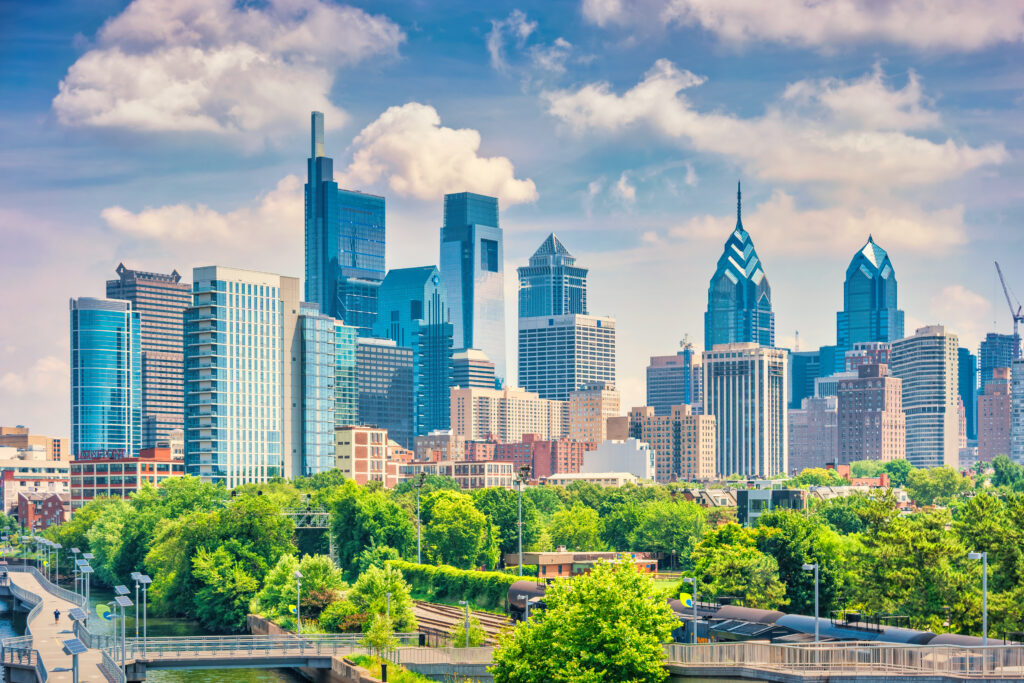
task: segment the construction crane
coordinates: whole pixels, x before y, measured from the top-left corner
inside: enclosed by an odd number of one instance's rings
[[[1016,358],[1020,357],[1018,326],[1020,321],[1024,319],[1024,310],[1016,297],[1012,297],[998,262],[994,262],[1001,285],[1013,320],[1014,347],[1013,357]]]

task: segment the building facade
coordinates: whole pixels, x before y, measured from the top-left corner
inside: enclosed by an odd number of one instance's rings
[[[450,430],[432,432],[425,435],[417,436],[415,440],[415,456],[417,460],[443,461],[468,459],[465,457],[466,447],[466,441],[465,437],[453,434]]]
[[[387,430],[390,438],[407,448],[412,447],[414,440],[415,406],[414,379],[414,356],[412,348],[398,346],[393,339],[366,338],[359,337],[356,346],[356,367],[358,419],[354,421],[359,424],[379,427]]]
[[[847,269],[844,284],[844,309],[837,313],[837,347],[841,354],[853,349],[857,342],[881,342],[888,343],[904,337],[904,312],[898,309],[897,296],[897,280],[888,254],[869,237],[867,243],[855,254]],[[844,371],[844,367],[834,367],[831,372]]]
[[[142,448],[138,457],[122,458],[89,458],[77,459],[70,464],[70,498],[72,509],[76,510],[96,498],[107,496],[127,499],[146,484],[158,487],[168,479],[184,476],[184,462],[175,456],[171,448],[167,447]]]
[[[71,512],[69,496],[65,493],[39,492],[18,493],[17,512],[18,524],[31,533],[35,533],[63,523],[69,519]]]
[[[969,349],[960,346],[958,350],[958,390],[960,398],[964,405],[966,425],[966,435],[968,440],[977,440],[977,415],[978,379],[977,356],[971,353]]]
[[[852,349],[845,352],[844,357],[844,372],[857,372],[861,365],[890,365],[891,342],[855,342]]]
[[[45,451],[46,459],[58,461],[71,458],[66,439],[35,434],[31,434],[28,427],[20,425],[12,427],[0,426],[0,447],[8,447],[18,449],[26,449],[34,447],[40,447]]]
[[[452,388],[450,398],[451,432],[472,441],[482,441],[492,438],[498,442],[506,443],[521,441],[524,434],[535,434],[545,440],[556,439],[566,436],[568,432],[568,402],[542,399],[537,394],[518,388],[506,387],[501,389],[467,388]]]
[[[622,441],[605,441],[597,444],[595,448],[586,452],[580,472],[589,474],[604,473],[629,473],[642,480],[654,481],[656,477],[656,452],[648,444],[633,438]]]
[[[629,425],[629,437],[645,443],[655,451],[655,480],[661,483],[676,481],[710,480],[715,478],[717,465],[716,461],[717,443],[716,435],[717,419],[712,415],[696,414],[689,405],[672,406],[671,414],[664,416],[657,415],[652,406],[634,407],[628,415]]]
[[[1019,464],[1024,464],[1024,359],[1017,359],[1012,362],[1011,369],[1011,429],[1010,456],[1013,461]]]
[[[552,232],[529,259],[529,265],[518,268],[519,284],[519,317],[538,317],[573,314],[587,314],[587,268],[576,265],[576,259]]]
[[[561,316],[519,318],[519,335],[518,378],[522,387],[546,399],[567,401],[571,392],[590,382],[599,381],[615,384],[616,327],[614,318],[588,315],[565,315]]]
[[[839,448],[838,459],[833,461],[842,465],[861,460],[874,460],[887,461],[906,458],[906,417],[903,411],[903,393],[902,380],[890,374],[887,365],[860,365],[857,378],[841,379],[838,390],[838,418]]]
[[[788,352],[751,343],[722,344],[704,353],[704,414],[717,416],[717,461],[716,474],[721,478],[733,474],[768,477],[789,471],[788,460],[787,372]]]
[[[797,474],[805,468],[824,468],[826,464],[837,462],[838,438],[837,401],[835,397],[818,398],[808,397],[802,400],[800,409],[790,409],[788,413],[789,455],[789,473]]]
[[[620,415],[620,394],[614,386],[606,382],[591,382],[585,384],[579,389],[569,394],[569,438],[580,441],[599,443],[607,439],[607,418]]]
[[[138,454],[142,439],[141,390],[141,340],[140,317],[130,301],[88,298],[70,300],[71,382],[71,452],[74,457],[131,457]]]
[[[531,479],[545,479],[557,474],[576,473],[580,472],[584,462],[586,452],[597,447],[594,443],[576,441],[565,437],[547,440],[534,438],[536,435],[525,435],[523,441],[529,445],[531,457]],[[518,462],[511,457],[503,456],[503,450],[499,449],[496,459],[505,459]]]
[[[800,409],[803,398],[815,397],[815,380],[821,376],[820,350],[812,351],[795,351],[790,353],[789,410]]]
[[[47,459],[45,449],[40,446],[31,446],[24,449],[2,446],[0,450],[0,511],[9,515],[16,514],[19,493],[41,492],[50,493],[67,493],[69,489],[69,463],[65,461],[56,461]]]
[[[990,463],[997,455],[1011,455],[1011,420],[1012,408],[1011,385],[1011,368],[996,368],[986,386],[984,393],[978,397],[978,443],[977,460]]]
[[[694,352],[692,345],[686,344],[684,348],[670,356],[652,356],[646,369],[646,405],[652,407],[657,415],[669,415],[673,406],[696,404],[700,403],[699,389],[701,372],[699,355]]]
[[[892,342],[890,373],[902,380],[903,411],[906,415],[906,457],[911,464],[918,468],[942,466],[957,467],[959,458],[958,389],[958,337],[941,326],[927,326],[917,330],[914,335]]]
[[[385,482],[386,464],[388,460],[388,432],[383,429],[361,426],[341,426],[335,432],[335,467],[348,479],[352,479],[362,486],[371,481]]]
[[[496,388],[496,375],[494,363],[489,360],[484,352],[478,349],[463,349],[453,353],[452,386],[469,387]]]
[[[979,387],[979,395],[983,394],[988,383],[993,377],[993,371],[997,368],[1011,368],[1012,361],[1020,357],[1020,340],[1011,334],[988,333],[979,345],[978,364],[980,386]]]

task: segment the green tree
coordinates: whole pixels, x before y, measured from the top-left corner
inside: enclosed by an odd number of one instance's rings
[[[835,470],[820,468],[807,468],[800,472],[800,474],[790,480],[790,484],[794,486],[804,487],[809,486],[838,486],[849,485],[849,480],[839,475]]]
[[[910,474],[914,469],[913,465],[905,459],[897,459],[888,461],[884,464],[882,469],[888,474],[892,487],[901,487],[905,485],[908,479]]]
[[[212,553],[201,547],[192,561],[194,575],[198,585],[195,602],[197,619],[208,629],[220,631],[240,631],[244,629],[249,605],[255,595],[259,585],[257,580],[221,545]]]
[[[505,488],[489,487],[475,492],[473,499],[475,507],[488,517],[497,530],[500,541],[499,548],[502,554],[515,553],[518,548],[518,528],[519,512],[517,491]],[[523,535],[522,540],[524,549],[534,547],[540,538],[541,526],[539,515],[531,499],[524,494],[522,504]]]
[[[879,460],[870,459],[866,460],[855,461],[850,463],[851,475],[857,478],[876,478],[883,470],[883,463]]]
[[[524,501],[528,497],[542,516],[549,517],[564,506],[556,489],[558,487],[542,486],[531,486],[523,488]]]
[[[464,493],[447,490],[440,490],[428,495],[426,502],[424,516],[427,520],[422,534],[425,554],[434,563],[450,565],[465,569],[481,566],[492,568],[496,566],[498,558],[497,534],[486,515],[476,509],[470,496]]]
[[[633,500],[617,504],[603,520],[602,538],[606,547],[614,550],[625,551],[633,549],[632,536],[634,530],[640,523],[645,508]]]
[[[1014,462],[1006,454],[1000,454],[995,457],[992,463],[993,471],[992,482],[993,486],[1015,489],[1019,483],[1024,482],[1024,466]]]
[[[457,648],[476,647],[483,646],[486,642],[487,635],[482,626],[479,618],[471,615],[469,626],[469,635],[467,644],[467,629],[464,621],[454,624],[449,632],[449,635],[452,641],[452,645]]]
[[[678,623],[665,601],[655,596],[652,581],[630,564],[611,565],[601,562],[590,573],[552,584],[545,595],[546,609],[531,613],[530,624],[523,623],[500,635],[491,672],[496,683],[593,683],[606,682],[657,683],[669,675],[664,667],[665,654],[662,646]]]
[[[358,608],[347,598],[330,603],[320,614],[320,626],[327,633],[349,633],[362,632],[367,621],[367,614],[359,612]]]
[[[866,523],[862,517],[862,513],[869,500],[868,496],[861,493],[849,496],[829,499],[821,502],[814,508],[814,519],[820,523],[827,525],[838,533],[847,535],[863,531]]]
[[[779,567],[775,559],[757,549],[755,532],[730,523],[708,532],[696,547],[691,555],[691,562],[701,588],[701,594],[718,597],[733,596],[741,598],[745,606],[766,609],[773,609],[786,604],[786,588],[779,579]]]
[[[363,639],[359,642],[371,652],[383,657],[397,649],[399,640],[394,636],[395,628],[392,620],[384,614],[376,614],[370,618]]]
[[[368,491],[358,486],[354,481],[346,480],[343,486],[333,492],[329,505],[331,512],[331,533],[335,536],[338,560],[341,567],[346,568],[352,578],[355,557],[365,548],[374,544],[385,545],[395,548],[404,557],[415,551],[416,533],[410,514],[393,500],[385,491]]]
[[[374,544],[363,549],[356,557],[355,561],[357,576],[366,571],[369,567],[374,566],[381,568],[385,567],[388,560],[395,560],[400,559],[398,551],[389,546]]]
[[[572,508],[559,510],[553,516],[549,531],[552,543],[556,546],[563,546],[570,550],[585,551],[601,550],[601,543],[602,523],[596,510],[577,502]]]
[[[413,613],[410,589],[400,570],[392,567],[371,567],[360,576],[346,596],[359,612],[372,615],[386,614],[388,606],[387,594],[390,593],[390,614],[394,627],[403,632],[410,632],[416,629],[418,623]]]
[[[908,496],[919,505],[925,506],[935,504],[947,504],[958,495],[970,488],[970,482],[963,477],[955,470],[949,467],[935,467],[927,469],[917,469],[910,472],[905,486]]]
[[[628,550],[640,550],[663,553],[667,557],[673,556],[673,550],[679,558],[687,558],[705,530],[706,513],[700,505],[687,501],[656,500],[644,505],[638,522],[629,536],[631,546]]]
[[[323,555],[304,555],[299,565],[299,569],[302,576],[302,614],[312,619],[318,619],[320,614],[327,606],[341,597],[341,593],[347,586],[342,577],[342,573],[334,564],[330,557]]]

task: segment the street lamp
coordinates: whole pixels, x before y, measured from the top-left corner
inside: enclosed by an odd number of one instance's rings
[[[74,567],[74,592],[78,593],[80,589],[79,585],[78,566],[78,560],[77,555],[81,552],[79,548],[75,547],[71,547],[70,551],[72,555]]]
[[[420,490],[425,483],[426,478],[426,474],[421,471],[414,480],[414,485],[416,489],[417,517],[417,564],[421,564],[421,529],[420,506]]]
[[[152,583],[152,578],[145,574],[139,574],[137,581],[142,586],[143,594],[143,656],[146,657],[147,653],[147,609],[148,605],[147,596],[147,586]]]
[[[139,593],[139,580],[140,572],[132,572],[129,577],[134,581],[135,587],[135,639],[138,640],[139,634],[139,601],[138,597]]]
[[[460,600],[459,604],[465,606],[466,610],[465,631],[466,629],[466,647],[469,648],[470,646],[470,615],[469,604],[467,600]]]
[[[693,588],[693,593],[691,598],[693,610],[692,637],[692,644],[697,645],[697,592],[698,586],[696,577],[683,577],[682,582],[692,584]]]
[[[531,472],[531,467],[527,464],[519,466],[517,479],[518,487],[518,575],[523,576],[522,532],[522,487],[524,482],[528,480]],[[467,632],[467,640],[468,638],[468,630]]]
[[[85,586],[86,608],[88,609],[90,605],[90,596],[91,574],[95,570],[87,563],[79,567],[79,572],[83,574],[85,578]]]
[[[294,578],[296,579],[297,591],[296,611],[297,621],[297,633],[301,635],[301,583],[302,575],[300,571],[297,569],[294,573]]]
[[[59,551],[63,548],[62,544],[58,543],[53,543],[54,555],[54,560],[55,566],[54,568],[55,584],[59,585],[60,578],[59,573]]]
[[[987,645],[987,556],[987,552],[970,552],[967,559],[976,560],[981,560],[983,567],[982,585],[983,595],[983,645]]]
[[[814,575],[815,589],[815,643],[819,643],[819,567],[818,563],[806,563],[802,565],[802,571],[813,571]]]
[[[115,604],[121,608],[121,657],[122,669],[125,665],[126,657],[126,641],[125,608],[132,606],[132,601],[127,597],[130,591],[125,585],[118,585],[114,587],[115,595],[116,593]]]

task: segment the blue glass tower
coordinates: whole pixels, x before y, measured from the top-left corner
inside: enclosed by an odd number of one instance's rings
[[[526,317],[574,314],[587,314],[586,283],[588,269],[575,265],[576,259],[552,232],[529,260],[529,265],[518,268],[519,282],[519,317]]]
[[[390,270],[380,288],[378,319],[374,329],[376,337],[394,340],[398,346],[412,348],[413,356],[414,432],[418,435],[450,427],[450,391],[452,372],[453,329],[446,291],[438,270],[434,265]]]
[[[966,348],[958,347],[958,393],[964,405],[966,425],[967,439],[977,439],[977,414],[978,376],[977,357]]]
[[[771,305],[771,290],[750,236],[741,223],[741,193],[738,185],[737,200],[737,220],[735,228],[726,242],[722,256],[718,260],[716,270],[710,281],[707,310],[705,314],[705,349],[710,350],[717,344],[752,342],[767,347],[774,346],[774,315]]]
[[[888,254],[869,237],[867,243],[855,254],[847,269],[844,284],[844,310],[837,314],[837,367],[831,369],[836,372],[842,371],[845,354],[858,342],[891,342],[904,337],[904,313],[897,308],[897,280]]]
[[[983,394],[987,385],[993,378],[993,370],[1000,368],[1007,368],[1011,367],[1012,360],[1019,357],[1020,342],[1013,334],[988,333],[979,346],[978,360],[979,370],[979,394]]]
[[[444,196],[444,224],[441,229],[440,272],[450,307],[454,348],[476,348],[482,350],[495,365],[496,378],[502,383],[506,375],[505,330],[503,268],[503,239],[498,220],[498,199],[491,197],[465,192]]]
[[[318,304],[322,313],[340,319],[359,330],[359,334],[368,336],[375,320],[377,290],[385,274],[385,201],[383,197],[340,189],[333,178],[333,160],[324,155],[324,120],[322,112],[312,112],[311,156],[307,161],[307,181],[305,188],[305,300]]]
[[[307,476],[334,469],[335,391],[335,320],[328,316],[321,315],[315,305],[302,304],[298,323],[301,342],[301,411],[302,433],[301,439],[302,473]]]
[[[71,375],[71,452],[76,459],[103,457],[136,457],[142,440],[141,425],[141,318],[130,301],[89,298],[70,299]]]

